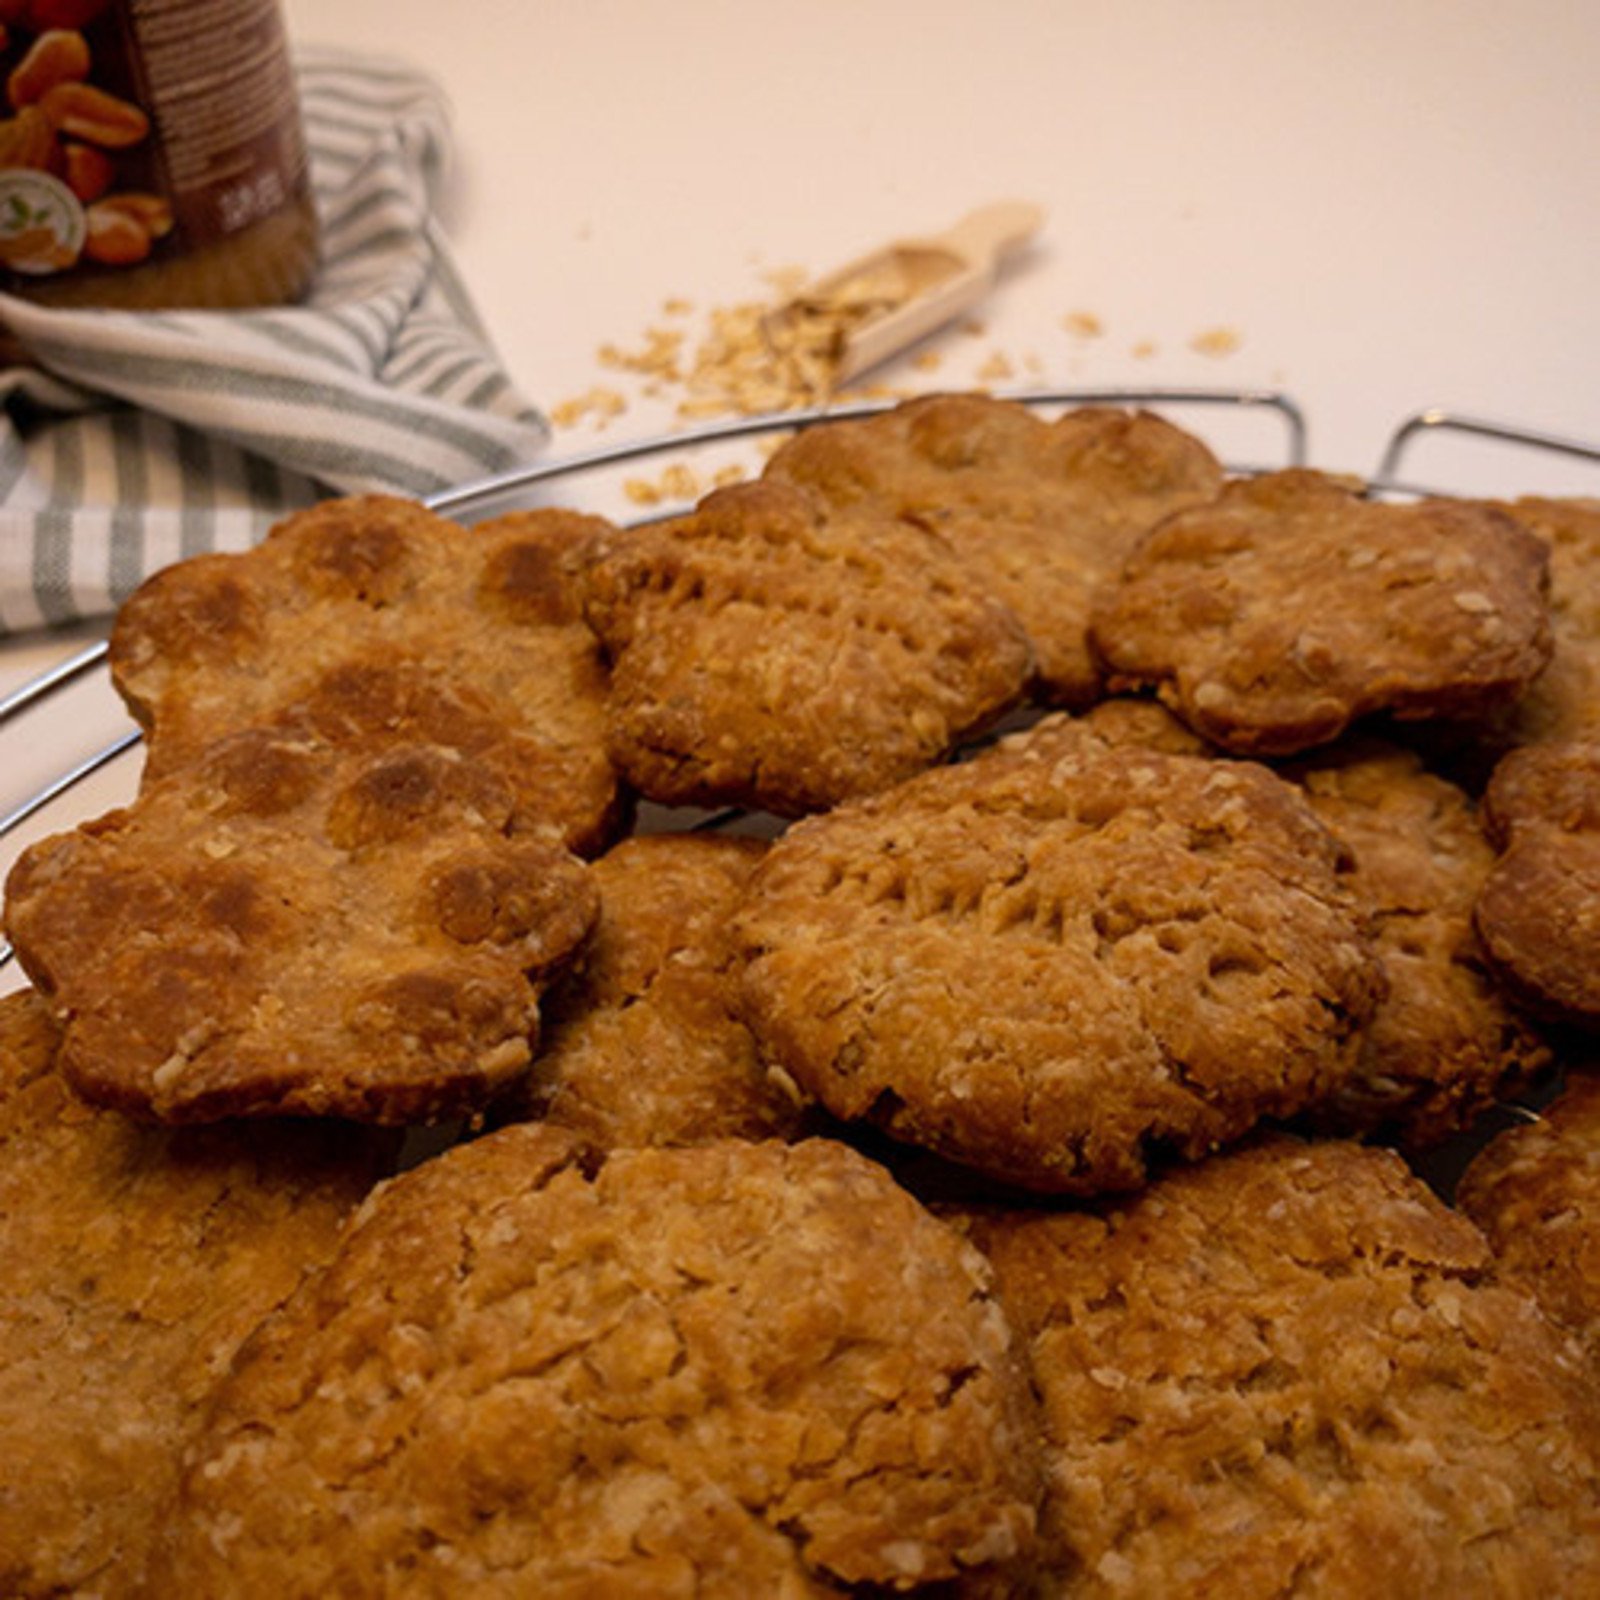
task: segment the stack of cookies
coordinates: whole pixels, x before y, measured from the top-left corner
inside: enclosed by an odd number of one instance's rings
[[[5,929],[33,986],[0,1004],[0,1400],[0,1592],[25,1596],[1184,1596],[1600,1595],[1600,1125],[1588,1044],[1600,1017],[1600,502],[1378,502],[1349,480],[1304,469],[1233,479],[1200,440],[1152,414],[1091,407],[1053,418],[983,395],[943,395],[799,432],[749,481],[646,528],[549,508],[464,526],[382,495],[334,501],[289,519],[250,554],[184,561],[146,583],[116,621],[112,675],[148,739],[142,788],[129,807],[29,849],[6,882]],[[1493,1138],[1518,1099],[1548,1112]]]

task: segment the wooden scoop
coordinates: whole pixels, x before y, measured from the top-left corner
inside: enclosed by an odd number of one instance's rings
[[[1003,259],[1024,244],[1043,223],[1043,210],[1028,202],[1006,201],[975,210],[943,234],[893,242],[822,277],[763,319],[764,332],[774,349],[826,364],[833,385],[841,385],[895,354],[977,304],[992,287]]]

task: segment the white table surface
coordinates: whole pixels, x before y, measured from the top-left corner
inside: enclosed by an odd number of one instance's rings
[[[1265,389],[1289,394],[1307,416],[1312,464],[1370,473],[1397,424],[1428,406],[1579,439],[1600,440],[1600,13],[1593,0],[1205,0],[1126,0],[1115,6],[1056,0],[812,0],[802,7],[759,0],[456,0],[285,0],[291,37],[395,56],[432,71],[454,103],[456,156],[440,209],[456,260],[514,381],[551,412],[599,385],[623,393],[627,407],[600,428],[591,417],[555,430],[554,457],[681,426],[672,389],[653,397],[600,359],[603,345],[633,349],[673,317],[692,342],[713,310],[768,298],[776,269],[824,270],[889,237],[934,231],[990,198],[1023,197],[1046,208],[1047,228],[983,308],[980,331],[956,328],[883,375],[898,387],[1021,386]],[[0,748],[0,815],[124,722],[101,681],[35,715]],[[1448,448],[1429,437],[1416,464],[1426,479],[1464,490],[1600,492],[1596,466],[1476,443]],[[36,833],[105,808],[132,789],[128,762],[0,842],[0,871]],[[68,649],[55,635],[0,646],[0,697]]]

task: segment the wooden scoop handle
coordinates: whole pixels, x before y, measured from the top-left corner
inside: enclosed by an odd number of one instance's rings
[[[1027,241],[1042,225],[1044,213],[1038,206],[1022,201],[1003,201],[984,206],[970,213],[946,232],[925,242],[926,246],[945,249],[972,265],[987,264],[1017,248]]]

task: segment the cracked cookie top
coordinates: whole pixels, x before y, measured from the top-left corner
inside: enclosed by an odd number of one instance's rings
[[[1151,413],[1082,406],[1048,422],[1020,403],[974,394],[921,396],[867,419],[826,422],[804,429],[781,447],[766,466],[765,477],[810,485],[835,506],[873,507],[938,534],[969,569],[973,584],[1005,601],[1022,623],[1035,650],[1034,697],[1048,704],[1081,708],[1099,697],[1103,673],[1087,641],[1090,595],[1097,584],[1114,575],[1133,540],[1166,514],[1211,499],[1222,487],[1223,469],[1204,443]]]
[[[736,927],[746,962],[742,980],[746,1016],[766,1051],[824,1106],[1006,1181],[1045,1191],[1080,1193],[1139,1186],[1158,1156],[1198,1157],[1266,1117],[1287,1115],[1333,1092],[1351,1073],[1382,983],[1378,961],[1338,871],[1341,849],[1295,787],[1258,765],[1107,744],[1086,725],[1057,715],[971,759],[790,828],[758,869]]]
[[[792,817],[889,785],[940,760],[963,736],[991,722],[1021,697],[1033,660],[1023,629],[1008,608],[975,587],[939,536],[873,509],[833,508],[812,490],[761,480],[713,492],[689,515],[629,533],[589,573],[586,615],[605,645],[611,662],[610,750],[621,771],[646,797],[671,804],[743,804]]]
[[[1135,544],[1119,577],[1097,592],[1091,630],[1115,690],[1152,687],[1198,731],[1220,745],[1245,754],[1291,754],[1332,740],[1357,719],[1382,711],[1402,718],[1478,717],[1522,695],[1548,661],[1552,647],[1546,595],[1549,555],[1543,542],[1511,518],[1483,504],[1438,499],[1403,505],[1367,501],[1343,480],[1303,468],[1232,482],[1214,502],[1167,518]]]
[[[367,1204],[331,1265],[260,1330],[219,1390],[186,1480],[163,1582],[170,1593],[397,1595],[493,1593],[683,1597],[828,1596],[852,1584],[916,1593],[921,1585],[1011,1573],[1031,1552],[1038,1480],[1032,1396],[981,1256],[864,1158],[833,1142],[743,1143],[586,1155],[571,1134],[527,1123],[489,1134],[395,1180]]]
[[[1048,1490],[1041,1523],[1046,1592],[1108,1600],[1154,1595],[1308,1596],[1403,1600],[1422,1595],[1483,1596],[1589,1593],[1600,1566],[1600,1393],[1593,1374],[1527,1295],[1497,1280],[1484,1237],[1439,1202],[1393,1154],[1336,1140],[1305,1144],[1278,1137],[1172,1174],[1138,1198],[1090,1213],[980,1212],[968,1216],[967,1231],[994,1261],[1003,1302],[1028,1348],[1043,1407]]]

